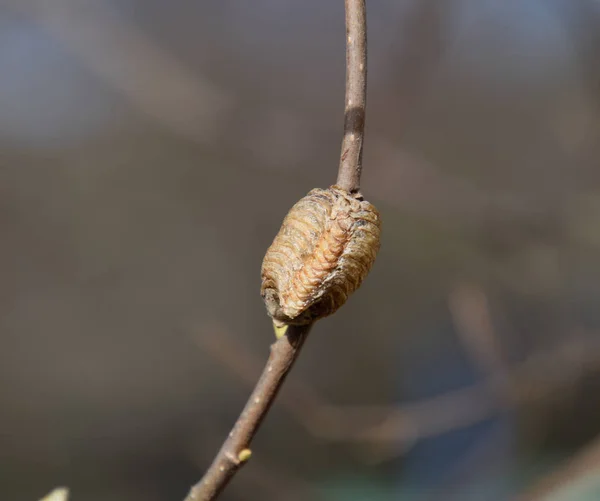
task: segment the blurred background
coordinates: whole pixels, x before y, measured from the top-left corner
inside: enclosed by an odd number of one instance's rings
[[[237,416],[266,359],[274,335],[259,294],[260,262],[289,207],[310,190],[335,181],[342,133],[344,78],[344,2],[292,1],[0,0],[0,500],[33,501],[58,485],[69,485],[74,501],[180,500],[209,464]],[[255,455],[222,496],[222,500],[580,501],[600,499],[600,174],[600,4],[594,0],[369,0],[369,90],[362,193],[381,210],[384,223],[382,252],[368,280],[337,315],[318,323],[280,397],[253,444]]]

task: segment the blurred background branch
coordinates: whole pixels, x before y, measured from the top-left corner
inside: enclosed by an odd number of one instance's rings
[[[587,445],[557,468],[536,482],[523,493],[517,497],[515,501],[538,501],[550,499],[576,499],[582,495],[578,492],[583,488],[585,492],[586,485],[595,481],[597,490],[597,479],[600,468],[600,440],[595,440]]]
[[[56,489],[55,489],[42,499],[41,501],[68,501],[68,490],[65,488],[58,488]]]
[[[600,340],[594,333],[579,339],[564,342],[550,349],[532,354],[522,362],[512,367],[497,369],[487,373],[484,381],[475,385],[444,393],[438,396],[396,406],[363,406],[359,405],[339,406],[330,403],[312,389],[297,379],[289,382],[287,391],[281,398],[282,407],[309,433],[321,439],[364,443],[388,441],[400,444],[399,453],[404,453],[407,447],[419,440],[469,426],[485,419],[507,407],[516,406],[545,398],[589,373],[600,371]],[[212,327],[196,337],[199,347],[212,356],[247,385],[251,385],[260,369],[260,360],[240,350],[223,327]]]

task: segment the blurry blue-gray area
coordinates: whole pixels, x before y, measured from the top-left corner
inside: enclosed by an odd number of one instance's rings
[[[56,484],[69,484],[76,499],[176,499],[209,462],[240,408],[249,389],[195,344],[189,332],[229,330],[243,349],[264,356],[272,333],[256,288],[260,259],[289,205],[311,188],[333,182],[341,137],[344,52],[343,2],[256,1],[180,2],[128,0],[39,2],[31,0],[0,1],[0,273],[4,282],[0,291],[0,399],[9,412],[0,415],[0,499],[35,500]],[[594,0],[391,0],[369,3],[369,103],[363,191],[384,213],[384,244],[376,266],[360,292],[334,318],[319,325],[292,377],[308,383],[334,403],[403,405],[481,382],[486,377],[468,356],[447,313],[446,297],[457,280],[482,282],[506,312],[501,332],[509,359],[516,363],[540,347],[547,348],[576,328],[598,329],[599,162],[599,8]],[[436,501],[508,501],[550,463],[553,467],[594,434],[596,378],[582,390],[567,386],[550,404],[498,411],[483,421],[419,440],[381,465],[362,462],[351,446],[309,436],[276,405],[257,438],[255,455],[223,499],[313,499]],[[588,479],[553,494],[549,501],[598,499],[598,486]],[[105,51],[99,47],[130,27],[131,43]],[[92,20],[106,21],[107,36]]]
[[[0,21],[0,64],[2,71],[0,82],[0,136],[3,142],[22,147],[41,148],[58,148],[68,146],[87,139],[99,133],[122,115],[115,107],[114,97],[104,91],[104,86],[82,69],[75,59],[57,41],[34,24],[12,16],[1,16]]]
[[[510,466],[515,460],[516,427],[512,413],[502,412],[481,422],[419,441],[405,456],[405,463],[399,478],[399,491],[409,499],[422,500],[442,499],[449,500],[474,500],[485,499],[491,501],[509,499],[512,480]],[[442,317],[437,326],[426,326],[419,332],[423,339],[408,350],[403,350],[399,358],[399,365],[402,369],[401,395],[408,401],[437,396],[449,391],[469,386],[480,380],[481,376],[465,356],[464,347],[460,344],[451,324],[444,325]]]
[[[600,499],[600,479],[598,474],[591,474],[586,476],[574,485],[569,485],[563,488],[557,490],[557,492],[550,494],[546,497],[545,501],[595,501]]]

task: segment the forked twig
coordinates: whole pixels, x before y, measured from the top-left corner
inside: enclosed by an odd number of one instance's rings
[[[249,445],[266,415],[293,364],[313,324],[301,326],[288,326],[286,332],[271,347],[270,357],[245,407],[219,452],[204,476],[190,491],[185,501],[208,501],[216,498],[251,455]],[[337,185],[350,193],[357,193],[360,187],[360,183],[366,97],[366,11],[365,0],[345,0],[346,18],[346,92],[344,133]]]

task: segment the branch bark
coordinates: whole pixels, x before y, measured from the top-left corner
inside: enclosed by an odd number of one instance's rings
[[[296,379],[290,382],[286,394],[281,396],[280,402],[293,419],[311,436],[330,441],[354,443],[364,446],[397,445],[397,450],[403,452],[416,441],[467,427],[484,420],[507,408],[511,408],[549,397],[559,391],[570,391],[570,383],[598,372],[600,368],[600,344],[595,333],[587,333],[585,338],[577,338],[583,334],[570,333],[569,340],[546,350],[534,353],[518,364],[493,371],[481,382],[424,399],[400,404],[380,405],[341,405],[331,404],[309,386]],[[246,384],[254,384],[253,376],[260,368],[260,362],[252,355],[236,348],[235,342],[222,327],[217,327],[218,337],[213,334],[214,327],[206,330],[206,335],[195,338],[199,345]],[[556,376],[548,379],[549,372]]]
[[[288,373],[291,369],[312,326],[312,324],[303,326],[287,326],[285,332],[272,346],[269,359],[245,407],[219,452],[201,480],[192,487],[185,501],[212,501],[219,495],[236,473],[251,456],[250,444],[253,438],[275,399]],[[360,187],[366,96],[366,11],[365,0],[345,0],[346,20],[346,85],[344,127],[344,135],[337,181],[339,187],[351,193],[358,193]]]
[[[362,156],[365,122],[367,75],[367,56],[366,11],[365,0],[345,0],[346,38],[346,80],[345,103],[344,133],[337,181],[337,185],[349,192],[354,193],[359,192],[362,167]]]
[[[266,365],[246,405],[216,457],[202,479],[192,487],[185,501],[207,501],[215,499],[237,472],[247,461],[251,454],[249,445],[277,395],[286,377],[298,356],[312,325],[305,326],[289,326],[286,333],[271,346],[271,353]]]

